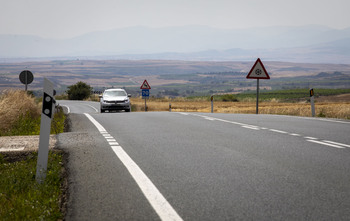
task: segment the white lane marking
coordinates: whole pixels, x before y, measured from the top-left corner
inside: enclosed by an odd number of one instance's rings
[[[115,145],[119,145],[119,143],[117,142],[109,142],[109,145],[112,145],[110,146]]]
[[[103,136],[107,139],[113,139],[113,137],[111,136]]]
[[[317,118],[308,118],[310,119],[324,121],[333,122],[337,123],[350,124],[350,121],[345,121],[333,120],[329,119]]]
[[[143,172],[139,167],[120,146],[112,146],[112,149],[127,168],[129,172],[137,183],[142,191],[145,195],[161,219],[162,220],[182,220],[182,219],[173,208],[149,179]]]
[[[233,124],[243,126],[247,126],[249,125],[237,122],[225,120],[224,119],[214,118],[215,120],[219,121]]]
[[[109,142],[112,149],[127,169],[136,182],[143,193],[149,202],[160,218],[162,220],[166,221],[170,220],[175,221],[181,221],[183,220],[169,203],[152,182],[141,169],[130,157],[117,142]],[[86,113],[85,114],[88,118],[97,128],[101,133],[105,133],[106,131],[103,126],[96,121],[93,117]]]
[[[70,110],[69,106],[65,105],[60,105],[60,106],[68,108],[67,109],[67,114],[71,113],[70,112]]]
[[[350,121],[342,121],[334,119],[319,118],[313,117],[305,117],[297,116],[281,115],[275,115],[275,117],[282,117],[297,118],[312,120],[325,121],[337,123],[350,124]]]
[[[344,147],[333,144],[328,143],[315,140],[307,140],[307,141],[320,144],[333,147],[341,149],[346,148]]]
[[[187,113],[179,112],[179,114],[186,115],[186,116],[190,114]]]
[[[283,134],[287,134],[288,132],[283,131],[274,129],[269,129],[270,131],[279,133]]]
[[[239,125],[245,128],[256,130],[260,130],[260,129],[264,130],[268,130],[274,132],[280,133],[283,134],[287,134],[291,136],[295,136],[298,137],[302,136],[302,135],[295,133],[291,133],[284,131],[274,129],[270,129],[253,125],[245,124],[237,122],[220,119],[218,118],[210,117],[203,115],[196,114],[192,114],[190,115],[197,116],[198,116],[208,120],[215,120],[228,123]],[[350,147],[350,145],[340,143],[331,141],[323,140],[323,142],[319,141],[318,140],[317,142],[318,138],[306,136],[304,137],[307,141],[325,145],[327,145],[332,147],[341,148]],[[344,123],[348,123],[346,122],[329,120],[324,120],[327,121],[337,122]],[[187,114],[185,115],[189,115],[191,114]],[[309,118],[312,119],[314,118]]]
[[[306,139],[313,140],[317,140],[319,138],[305,136],[304,138]]]
[[[101,133],[103,132],[107,132],[103,126],[99,123],[90,115],[86,113],[84,113],[87,118],[94,124]]]
[[[260,130],[258,127],[249,125],[245,125],[247,126],[241,126],[244,128],[256,130]]]
[[[96,108],[91,105],[88,104],[86,105],[92,108],[98,113],[99,112],[97,108]]]
[[[21,151],[25,149],[25,147],[20,147],[22,148],[0,148],[0,152],[4,152],[15,151]]]
[[[221,119],[217,119],[217,120],[223,122],[230,123],[232,122],[227,120]]]
[[[348,147],[350,148],[350,145],[345,144],[331,141],[325,140],[322,141],[328,143],[329,143],[341,146]]]
[[[111,138],[107,138],[105,137],[108,142],[116,142],[116,141],[113,137]]]

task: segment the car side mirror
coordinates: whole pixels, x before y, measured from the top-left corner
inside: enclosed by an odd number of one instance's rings
[[[104,96],[100,95],[97,97],[101,98]]]

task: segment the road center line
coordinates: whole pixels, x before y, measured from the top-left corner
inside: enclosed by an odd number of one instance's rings
[[[214,120],[233,124],[242,126],[244,128],[256,130],[269,130],[269,131],[283,134],[287,134],[291,136],[299,137],[303,136],[302,135],[295,133],[290,133],[285,131],[273,129],[269,129],[265,127],[261,127],[253,125],[245,124],[233,121],[226,120],[218,118],[210,117],[204,115],[190,113],[192,114],[187,114],[187,115],[191,115],[201,117],[208,120]],[[303,137],[307,140],[306,141],[320,144],[338,148],[341,149],[348,147],[350,147],[350,145],[326,140],[320,141],[318,141],[318,138],[306,136]],[[333,121],[336,122],[344,123],[345,122],[337,121]],[[333,120],[328,120],[331,121]]]
[[[346,148],[344,147],[337,145],[329,143],[319,141],[315,140],[307,140],[307,141],[320,144],[333,147],[341,149]]]
[[[158,215],[161,220],[168,221],[168,220],[181,221],[182,219],[169,203],[152,182],[141,169],[130,157],[117,142],[110,142],[110,146],[120,160],[122,162],[138,185],[142,192]],[[91,116],[89,114],[85,113],[87,117],[97,128],[102,134],[107,132],[104,127],[100,124]]]
[[[283,131],[274,129],[269,129],[270,131],[279,133],[283,134],[287,134],[288,132]]]
[[[350,148],[350,145],[345,144],[331,141],[325,140],[322,141],[328,143],[329,143],[341,146],[348,147]]]
[[[258,127],[249,125],[250,126],[246,125],[248,126],[241,126],[244,128],[256,130],[260,130]]]
[[[319,138],[311,137],[306,137],[308,136],[304,137],[306,139],[313,140],[317,140]]]

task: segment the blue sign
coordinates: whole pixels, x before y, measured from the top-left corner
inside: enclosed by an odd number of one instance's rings
[[[142,97],[149,97],[149,89],[142,89]]]

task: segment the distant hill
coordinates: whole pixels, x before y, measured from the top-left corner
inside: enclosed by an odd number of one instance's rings
[[[184,26],[180,27],[158,28],[134,27],[95,32],[69,39],[60,40],[56,39],[46,39],[35,36],[17,35],[0,35],[0,58],[71,57],[89,57],[105,59],[160,59],[193,60],[213,60],[222,61],[231,60],[238,61],[251,60],[261,56],[266,60],[319,63],[350,63],[350,28],[341,30],[333,29],[322,26],[280,27],[253,28],[247,29],[217,29],[204,26]]]

